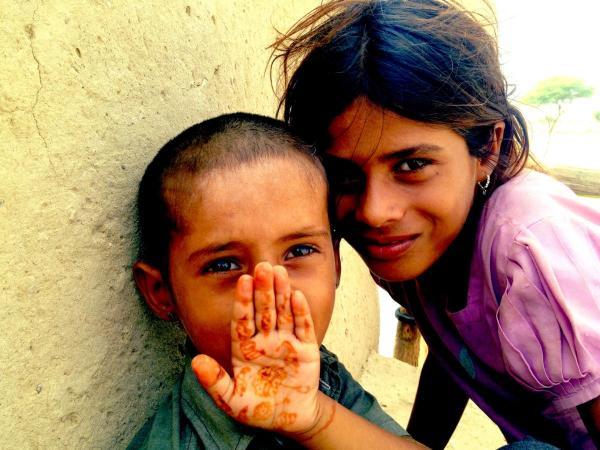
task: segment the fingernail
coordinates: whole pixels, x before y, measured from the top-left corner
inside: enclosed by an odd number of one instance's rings
[[[238,289],[240,294],[247,297],[252,296],[253,282],[252,277],[248,275],[242,275],[238,281]]]

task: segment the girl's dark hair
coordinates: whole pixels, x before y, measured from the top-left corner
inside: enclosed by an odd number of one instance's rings
[[[507,82],[500,69],[496,40],[485,29],[479,16],[462,9],[451,0],[335,0],[318,7],[301,20],[273,44],[274,62],[281,61],[285,92],[280,104],[285,120],[295,131],[322,151],[328,147],[328,125],[356,98],[365,97],[373,104],[413,120],[448,126],[465,138],[471,154],[483,158],[487,157],[494,124],[503,120],[505,128],[498,161],[492,176],[492,189],[514,176],[522,169],[528,158],[529,144],[525,121],[520,112],[508,102]]]
[[[272,118],[246,113],[233,113],[219,116],[191,126],[164,145],[147,167],[140,183],[137,199],[139,243],[138,259],[149,263],[167,273],[170,239],[171,233],[178,231],[182,226],[174,196],[190,194],[191,178],[215,169],[234,170],[244,164],[275,158],[288,158],[293,156],[306,165],[306,172],[310,181],[318,177],[326,181],[324,170],[312,147],[293,134],[284,122]],[[251,186],[240,186],[240,189],[251,189]]]

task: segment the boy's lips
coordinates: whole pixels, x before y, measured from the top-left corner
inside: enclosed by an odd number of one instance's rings
[[[379,260],[393,260],[399,258],[409,250],[419,235],[417,234],[413,234],[411,235],[393,236],[376,238],[358,237],[357,242],[358,246],[369,258]]]

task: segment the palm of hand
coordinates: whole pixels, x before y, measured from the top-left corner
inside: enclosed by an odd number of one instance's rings
[[[239,421],[255,426],[278,430],[292,431],[308,429],[312,424],[310,418],[312,414],[305,413],[316,409],[316,398],[319,376],[319,353],[316,343],[303,343],[292,333],[274,331],[269,333],[260,332],[252,338],[244,339],[234,343],[232,350],[232,360],[234,375],[234,391],[228,402],[232,412]],[[302,415],[307,415],[310,420],[303,419]]]
[[[200,382],[220,408],[236,420],[252,426],[292,433],[302,433],[312,428],[316,421],[320,358],[314,327],[307,301],[300,290],[292,293],[285,269],[266,265],[257,265],[254,278],[248,275],[240,276],[231,325],[233,379],[210,357],[202,354],[194,359],[192,366]]]

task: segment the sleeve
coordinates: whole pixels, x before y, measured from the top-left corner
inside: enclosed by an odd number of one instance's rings
[[[408,432],[403,428],[390,416],[383,410],[373,395],[363,389],[361,385],[357,382],[347,370],[342,363],[338,361],[336,356],[322,347],[321,350],[326,356],[329,365],[335,370],[339,383],[337,390],[339,390],[339,398],[336,400],[345,407],[389,432],[399,436],[409,436]]]
[[[498,332],[504,360],[509,373],[529,390],[547,392],[558,409],[570,408],[600,396],[600,211],[589,217],[556,217],[544,219],[518,231],[507,254],[505,265],[504,291],[500,294],[497,314]]]

